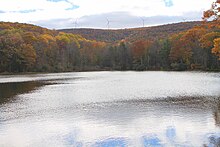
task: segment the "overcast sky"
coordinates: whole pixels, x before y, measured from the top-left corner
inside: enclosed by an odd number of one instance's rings
[[[0,0],[0,21],[20,22],[25,23],[29,23],[52,29],[71,28],[108,28],[108,26],[111,28],[127,28],[147,26],[157,25],[178,22],[184,21],[201,20],[202,14],[204,10],[209,9],[211,4],[214,0]]]

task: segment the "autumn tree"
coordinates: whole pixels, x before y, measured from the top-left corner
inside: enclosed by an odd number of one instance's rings
[[[0,66],[6,71],[13,72],[18,72],[32,70],[32,66],[35,64],[36,58],[36,53],[31,43],[25,41],[23,37],[24,32],[22,30],[16,29],[10,29],[12,30],[7,30],[1,31],[1,35],[0,40],[1,44],[0,49],[0,53],[1,59],[5,60],[3,61],[2,61]]]
[[[130,50],[127,45],[125,41],[124,40],[120,41],[120,42],[118,46],[119,60],[119,64],[121,68],[121,70],[126,70],[131,68],[129,67],[131,64],[131,54]]]
[[[215,0],[217,1],[213,2],[210,9],[206,11],[204,11],[203,16],[203,20],[206,21],[210,19],[215,21],[214,22],[210,24],[209,25],[210,29],[212,27],[217,28],[217,32],[213,32],[211,35],[210,33],[208,37],[212,36],[212,42],[207,42],[209,43],[209,47],[212,47],[212,52],[212,53],[216,55],[219,59],[220,61],[220,56],[218,52],[218,48],[219,47],[213,47],[214,45],[215,43],[215,46],[216,46],[217,43],[218,45],[218,39],[214,39],[220,36],[218,36],[218,35],[220,28],[220,0]]]
[[[139,40],[132,43],[131,48],[132,53],[134,61],[134,68],[138,68],[138,69],[142,70],[148,66],[149,66],[150,57],[149,54],[149,48],[151,47],[152,43],[152,41],[148,40]]]
[[[213,2],[210,9],[206,11],[204,11],[203,16],[203,20],[207,21],[208,19],[219,20],[220,18],[220,0],[215,0],[217,1]]]
[[[171,37],[171,41],[172,45],[169,57],[173,64],[171,64],[172,68],[178,70],[183,70],[187,67],[185,66],[189,66],[192,55],[192,49],[189,47],[185,37],[184,38],[184,34],[176,34],[178,35],[174,35]]]
[[[214,41],[214,47],[212,49],[212,53],[213,53],[219,57],[219,61],[220,59],[220,38],[216,38]]]
[[[18,49],[19,54],[19,58],[23,59],[22,60],[23,68],[24,68],[23,70],[27,71],[31,71],[33,66],[35,65],[36,59],[36,54],[35,50],[31,44],[29,44],[23,43]]]
[[[170,62],[169,58],[171,47],[171,43],[169,39],[164,39],[166,40],[160,40],[160,42],[161,46],[160,51],[159,53],[161,58],[160,59],[161,65],[162,67],[160,68],[169,69],[170,67]]]
[[[119,68],[118,67],[119,59],[117,46],[112,44],[113,45],[109,45],[105,47],[107,48],[103,51],[103,53],[101,57],[101,66],[105,68],[114,69],[121,69]]]

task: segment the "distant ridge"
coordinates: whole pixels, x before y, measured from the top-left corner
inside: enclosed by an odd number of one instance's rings
[[[153,40],[156,39],[160,39],[168,37],[170,35],[184,31],[185,31],[194,27],[197,26],[201,25],[203,23],[200,21],[195,21],[191,22],[185,22],[169,24],[156,26],[148,27],[135,28],[125,29],[112,30],[104,29],[92,29],[88,28],[70,29],[65,29],[57,30],[68,33],[78,34],[87,39],[92,40],[102,41],[109,42],[109,43],[116,42],[123,39],[131,41],[142,39],[149,39]]]

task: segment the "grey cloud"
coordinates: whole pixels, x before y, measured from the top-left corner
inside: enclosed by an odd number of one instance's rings
[[[110,21],[109,26],[114,29],[127,28],[142,27],[143,25],[142,18],[145,22],[145,26],[161,25],[162,24],[174,23],[184,21],[194,21],[201,20],[202,12],[189,12],[185,13],[181,16],[162,16],[164,15],[158,16],[153,16],[149,17],[141,16],[143,17],[134,16],[130,14],[127,12],[112,12],[114,13],[109,13],[96,15],[84,16],[80,18],[78,18],[77,23],[77,27],[80,28],[101,28],[106,29],[107,27],[107,19]],[[45,20],[34,22],[33,23],[41,26],[53,29],[72,28],[76,27],[75,26],[75,19],[71,18],[67,18],[69,19],[61,19]]]
[[[48,0],[46,1],[53,2],[57,2],[64,1],[68,2],[68,0]]]
[[[191,12],[188,12],[183,14],[183,18],[184,16],[186,20],[201,20],[203,15],[203,11],[199,11],[193,12],[195,11]]]
[[[1,11],[0,9],[0,13],[31,13],[39,11],[43,11],[43,9],[27,9],[25,10],[11,11]]]
[[[0,13],[7,13],[4,11],[0,10]]]
[[[74,26],[74,20],[70,18],[68,19],[60,19],[44,20],[35,21],[29,22],[35,25],[41,26],[44,27],[51,29],[55,29],[68,28],[73,28]]]
[[[9,12],[13,13],[32,13],[37,11],[41,11],[41,9],[28,9],[30,10],[26,10],[12,11]]]

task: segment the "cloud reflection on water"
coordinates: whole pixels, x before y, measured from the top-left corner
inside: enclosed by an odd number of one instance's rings
[[[14,90],[14,95],[9,96],[11,100],[3,102],[0,106],[0,146],[69,146],[83,147],[136,146],[199,146],[206,145],[211,147],[219,144],[220,132],[220,118],[219,73],[169,72],[90,72],[88,73],[77,73],[46,74],[42,77],[38,75],[24,76],[20,79],[19,76],[14,77],[6,76],[0,79],[4,83],[11,82],[11,84],[0,84],[0,86],[5,85],[13,85],[3,89],[3,95]],[[50,83],[38,88],[31,82],[34,81]],[[163,97],[154,98],[159,92]],[[12,80],[17,84],[14,89]],[[26,83],[21,82],[26,80]]]

